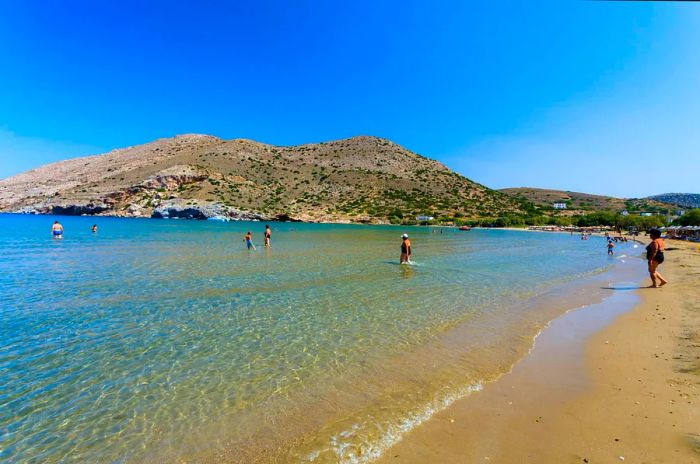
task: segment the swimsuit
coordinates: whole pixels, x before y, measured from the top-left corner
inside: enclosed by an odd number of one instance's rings
[[[63,231],[59,229],[55,229],[54,231],[53,229],[53,235],[55,236],[59,236],[63,234]]]
[[[653,242],[646,247],[647,253],[647,260],[651,260],[655,261],[660,264],[663,263],[663,262],[665,258],[662,250],[659,248],[656,253],[655,256],[652,256],[652,248]]]

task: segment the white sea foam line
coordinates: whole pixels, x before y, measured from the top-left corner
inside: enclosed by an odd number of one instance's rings
[[[380,457],[382,453],[400,441],[406,433],[428,420],[435,414],[447,408],[456,401],[471,393],[482,390],[481,382],[464,387],[453,393],[432,401],[419,409],[411,413],[406,417],[386,426],[386,432],[377,441],[360,444],[361,455],[356,455],[351,451],[353,443],[343,439],[353,436],[358,431],[371,428],[369,424],[355,424],[348,430],[343,431],[331,437],[329,449],[337,456],[339,464],[363,464],[368,463]],[[321,450],[316,450],[305,457],[304,462],[312,462],[321,455]]]

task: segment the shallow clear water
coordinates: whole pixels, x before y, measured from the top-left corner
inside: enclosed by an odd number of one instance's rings
[[[487,230],[433,232],[430,228],[273,223],[272,248],[262,247],[262,223],[59,217],[66,230],[64,239],[54,241],[48,233],[54,217],[0,215],[0,459],[4,462],[120,462],[186,459],[248,461],[283,456],[290,460],[359,461],[378,453],[391,434],[400,434],[435,401],[464,393],[490,372],[502,370],[515,349],[502,338],[517,332],[524,319],[513,302],[544,293],[580,276],[611,266],[602,239],[579,240],[576,236]],[[397,266],[400,238],[402,232],[410,233],[416,266]],[[472,328],[473,337],[460,339],[458,354],[442,337],[455,327]],[[242,235],[251,229],[258,251],[246,251]],[[88,229],[96,222],[98,234]]]

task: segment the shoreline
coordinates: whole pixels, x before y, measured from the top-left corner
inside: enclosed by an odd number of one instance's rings
[[[600,272],[596,270],[582,275],[578,279],[517,302],[517,310],[511,314],[515,318],[529,319],[520,312],[535,311],[541,314],[537,321],[530,320],[520,328],[513,345],[505,344],[515,359],[500,359],[496,369],[480,370],[474,362],[468,362],[469,376],[456,378],[451,374],[449,380],[439,375],[445,372],[435,371],[434,359],[448,357],[463,363],[464,350],[466,340],[471,344],[479,335],[472,330],[470,322],[461,323],[442,334],[432,342],[423,345],[410,353],[412,369],[426,370],[431,376],[413,382],[427,386],[437,378],[444,382],[435,397],[425,398],[399,416],[387,418],[376,429],[380,434],[370,438],[363,435],[365,423],[361,416],[347,415],[330,420],[319,429],[312,430],[296,444],[277,448],[257,447],[266,440],[262,436],[253,441],[257,445],[250,448],[240,443],[229,443],[220,451],[211,450],[187,457],[196,462],[372,462],[391,451],[392,446],[400,443],[404,436],[453,404],[469,397],[486,385],[496,382],[531,352],[533,343],[556,317],[605,299],[605,289],[610,281],[620,281],[629,275],[619,271],[619,265]],[[379,379],[394,379],[399,383],[406,373],[395,370],[406,362],[394,362],[389,357],[385,366],[373,376]],[[321,404],[338,401],[331,393],[330,398],[326,395],[315,395],[315,400]],[[477,350],[485,357],[490,357],[487,346],[470,346],[469,352]],[[354,437],[364,437],[361,443],[354,441]],[[371,390],[375,391],[380,384],[376,381]],[[405,360],[406,352],[399,356]]]
[[[632,462],[691,463],[700,458],[700,414],[693,409],[700,398],[700,305],[699,290],[693,287],[700,274],[700,246],[686,243],[671,251],[662,271],[671,281],[671,286],[656,290],[638,289],[634,293],[640,301],[627,311],[614,299],[625,291],[617,291],[605,302],[566,313],[554,319],[537,338],[531,351],[506,374],[477,392],[456,402],[404,436],[403,440],[385,452],[377,462],[455,462],[573,462],[610,462],[628,459]]]

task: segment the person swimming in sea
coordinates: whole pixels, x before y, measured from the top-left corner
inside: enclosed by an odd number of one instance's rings
[[[270,246],[271,230],[269,225],[266,225],[265,227],[264,238],[264,246],[268,247]]]
[[[92,228],[91,226],[91,231],[92,233],[96,233],[97,231],[97,225],[95,224],[93,224]]]
[[[402,234],[401,252],[400,259],[400,264],[409,264],[411,256],[411,244],[407,234]]]
[[[652,283],[648,288],[654,288],[661,287],[667,284],[668,282],[657,270],[658,266],[663,262],[665,258],[664,256],[665,246],[660,230],[656,229],[651,229],[649,235],[652,241],[646,248],[647,253],[648,269]],[[657,278],[659,282],[657,285]]]
[[[53,238],[60,239],[61,239],[64,232],[63,226],[58,222],[60,221],[55,221],[51,229]]]
[[[250,250],[252,248],[253,250],[257,250],[252,242],[252,234],[249,230],[244,237],[244,240],[248,249]]]

